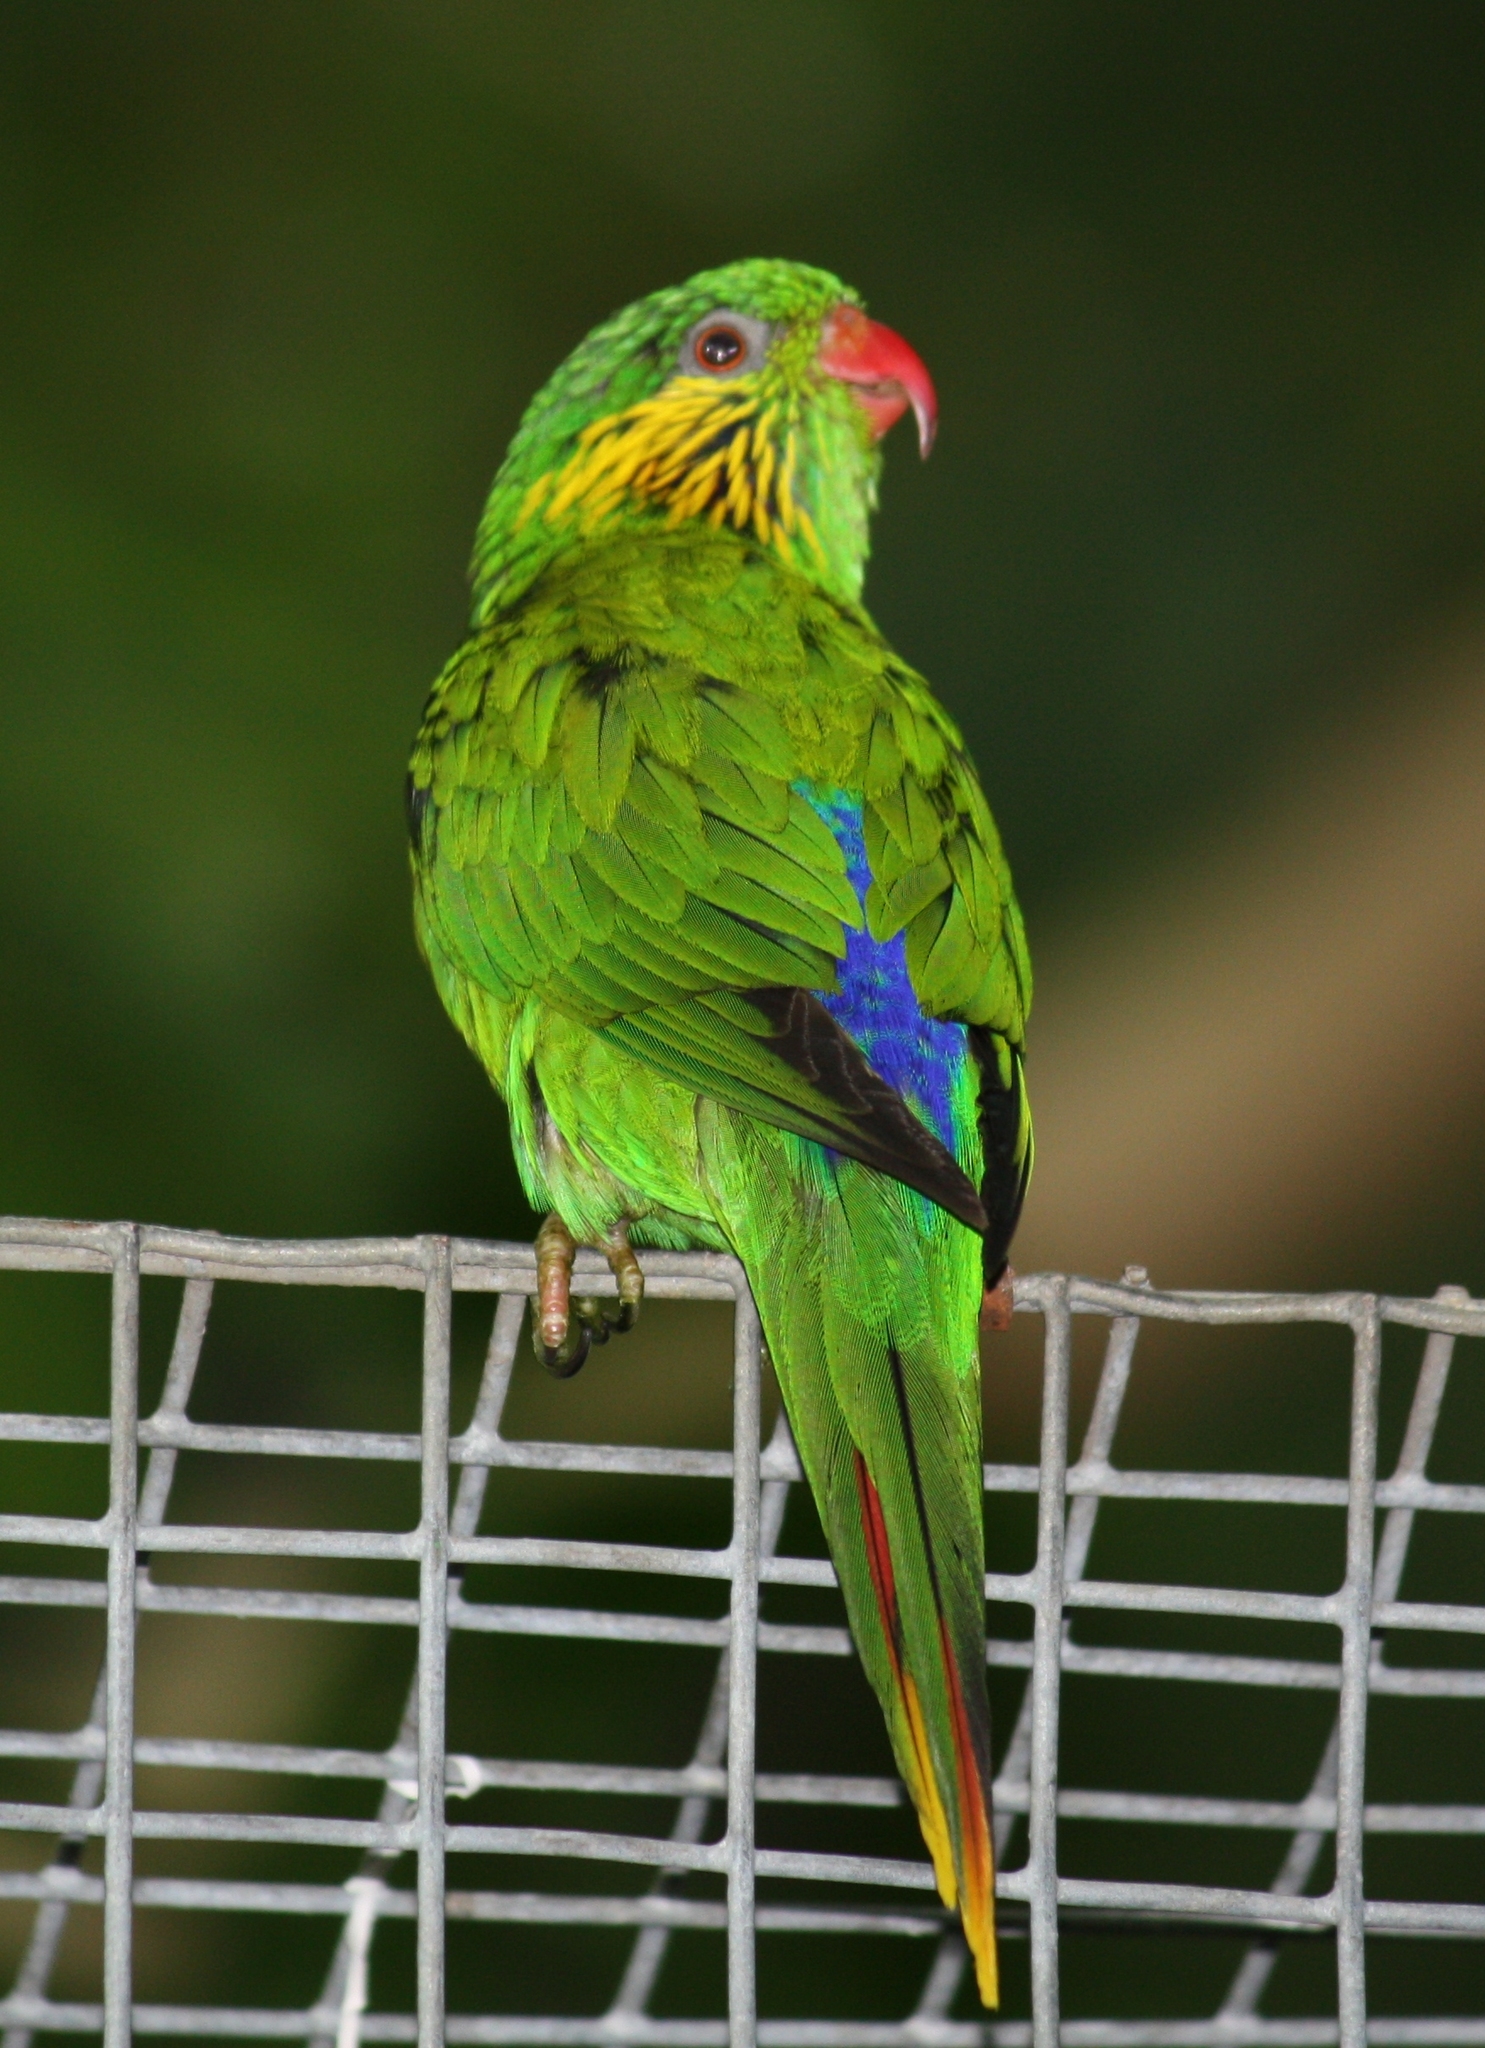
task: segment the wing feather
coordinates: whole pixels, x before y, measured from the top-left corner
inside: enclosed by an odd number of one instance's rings
[[[789,790],[787,780],[776,774],[767,774],[710,746],[699,751],[694,770],[703,810],[747,830],[782,831],[789,819]]]
[[[891,658],[868,626],[805,592],[795,624],[771,617],[761,635],[723,635],[699,665],[697,619],[660,600],[630,607],[630,638],[603,644],[575,598],[488,626],[435,685],[409,778],[420,935],[444,987],[465,976],[499,1004],[535,995],[684,1085],[893,1174],[981,1229],[1005,1224],[1028,1150],[1018,1059],[1030,976],[999,841],[955,731],[920,681]],[[993,1073],[1000,1183],[984,1203],[938,1141],[822,1006],[863,918],[879,942],[905,932],[907,966],[923,1011],[974,1026],[981,1070]],[[862,883],[808,791],[861,803],[870,888]],[[775,659],[762,673],[754,640]],[[1001,1050],[1018,1063],[1002,1077]]]

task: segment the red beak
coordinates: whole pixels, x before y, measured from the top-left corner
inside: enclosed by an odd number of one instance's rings
[[[917,420],[921,455],[926,458],[932,446],[937,426],[937,400],[930,374],[918,354],[892,329],[868,318],[857,306],[841,302],[826,316],[817,361],[824,372],[853,387],[854,395],[868,417],[874,439],[880,439],[911,405]]]

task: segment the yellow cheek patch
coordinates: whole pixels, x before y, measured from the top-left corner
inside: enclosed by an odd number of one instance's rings
[[[645,501],[667,508],[666,527],[703,516],[714,529],[728,522],[740,532],[750,531],[793,564],[795,539],[801,539],[823,560],[816,529],[795,495],[797,448],[794,427],[788,424],[779,443],[779,403],[771,403],[760,413],[756,379],[744,378],[719,386],[703,378],[676,378],[657,396],[589,424],[565,466],[538,479],[526,494],[515,523],[517,529],[539,513],[549,525],[572,516],[586,534],[626,502]]]

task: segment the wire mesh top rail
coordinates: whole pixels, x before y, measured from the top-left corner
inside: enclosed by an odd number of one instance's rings
[[[501,1419],[536,1261],[530,1246],[439,1237],[277,1242],[152,1227],[0,1220],[0,1269],[109,1275],[113,1292],[109,1416],[0,1413],[0,1441],[108,1449],[109,1505],[100,1518],[0,1512],[0,1542],[105,1555],[105,1578],[19,1572],[0,1578],[0,1606],[101,1610],[107,1648],[91,1714],[73,1730],[0,1729],[0,1758],[74,1765],[67,1802],[0,1801],[0,1829],[56,1845],[36,1868],[0,1871],[0,1896],[36,1907],[1,2023],[9,2048],[42,2031],[101,2032],[110,2048],[137,2032],[293,2039],[346,2048],[363,2041],[771,2043],[774,2048],[980,2042],[1205,2048],[1205,2043],[1358,2044],[1367,2038],[1366,1936],[1485,1936],[1485,1904],[1365,1895],[1364,1838],[1485,1836],[1485,1805],[1364,1799],[1369,1699],[1485,1701],[1485,1668],[1389,1662],[1382,1630],[1461,1638],[1485,1635],[1485,1607],[1398,1597],[1416,1514],[1485,1514],[1485,1484],[1436,1483],[1426,1473],[1456,1338],[1485,1336],[1485,1304],[1451,1288],[1432,1297],[1161,1292],[1133,1270],[1117,1283],[1039,1274],[1016,1281],[1016,1309],[1045,1323],[1039,1463],[985,1465],[986,1492],[1036,1497],[1036,1560],[1024,1573],[988,1572],[986,1598],[1030,1611],[1031,1637],[991,1638],[990,1666],[1029,1677],[996,1784],[998,1853],[1025,1816],[1027,1857],[998,1878],[1010,1936],[1028,1936],[1030,2020],[953,2019],[964,1960],[923,1860],[755,1845],[757,1808],[892,1808],[904,1801],[895,1779],[754,1769],[758,1656],[849,1656],[844,1628],[760,1617],[760,1588],[834,1586],[828,1562],[779,1552],[785,1500],[801,1473],[784,1424],[760,1444],[762,1342],[741,1267],[721,1254],[644,1254],[649,1298],[730,1302],[734,1316],[733,1451],[538,1441],[504,1435]],[[399,1728],[383,1750],[136,1735],[134,1670],[139,1617],[155,1612],[412,1629],[417,1663]],[[1220,1326],[1330,1323],[1351,1333],[1347,1476],[1123,1469],[1111,1459],[1142,1322]],[[422,1417],[417,1434],[195,1422],[188,1411],[217,1281],[405,1289],[423,1294]],[[715,1654],[715,1680],[691,1762],[674,1768],[445,1753],[448,1646],[461,1632],[684,1647]],[[1231,1799],[1059,1786],[1059,1717],[1064,1675],[1334,1693],[1335,1721],[1301,1798]],[[1345,1515],[1345,1571],[1325,1593],[1096,1579],[1085,1570],[1100,1504],[1111,1499],[1318,1508]],[[133,2004],[133,1908],[328,1917],[339,1929],[320,1999],[303,2010]],[[260,1527],[168,1519],[180,1452],[417,1464],[422,1498],[416,1524],[404,1531]],[[1060,2020],[1058,1930],[1094,1922],[1246,1930],[1246,1944],[1218,2012],[1200,2020]],[[499,1469],[730,1482],[732,1533],[720,1548],[478,1533],[488,1480]],[[633,1947],[609,2009],[590,2016],[445,2012],[444,1926],[458,1921],[633,1930]],[[928,1938],[934,1953],[915,2010],[899,2021],[756,2019],[757,1934]],[[1058,1821],[1285,1832],[1292,1839],[1265,1888],[1078,1877],[1058,1869]],[[475,1565],[624,1573],[725,1583],[729,1610],[716,1618],[470,1598],[462,1573]],[[376,1818],[142,1808],[134,1791],[135,1766],[380,1784]],[[1336,1658],[1080,1643],[1070,1617],[1090,1611],[1320,1625],[1337,1632]],[[168,1554],[397,1562],[417,1567],[417,1595],[158,1582],[148,1560]],[[137,1841],[247,1843],[358,1853],[358,1872],[341,1884],[135,1874]],[[676,1800],[668,1834],[450,1822],[445,1804],[490,1789]],[[642,1893],[450,1889],[446,1858],[475,1855],[651,1869]],[[687,1932],[727,1933],[726,2018],[657,2018],[649,2006],[671,1943]],[[1278,1930],[1334,1935],[1334,2018],[1263,2016]],[[1407,1425],[1394,1470],[1377,1476],[1377,1385],[1387,1327],[1425,1333]],[[139,1282],[152,1274],[185,1282],[163,1393],[152,1414],[139,1416]],[[480,1390],[467,1428],[451,1432],[452,1296],[498,1296]],[[379,1922],[416,1923],[417,2013],[369,2010],[369,1963]],[[100,1998],[56,1999],[51,1982],[70,1910],[103,1908]],[[1109,1330],[1093,1408],[1077,1456],[1067,1454],[1073,1317],[1103,1318]],[[1375,2042],[1485,2043],[1485,2020],[1393,2016],[1369,2022]],[[577,1272],[585,1292],[614,1292],[607,1264],[584,1253]],[[799,1886],[867,1887],[866,1903],[810,1902]],[[721,1881],[722,1898],[687,1892],[687,1875]],[[1310,1888],[1327,1845],[1335,1860],[1328,1890]],[[390,1881],[407,1853],[416,1859],[415,1889]],[[706,1840],[714,1803],[725,1806],[724,1832]],[[97,1837],[102,1868],[83,1868],[86,1842]]]

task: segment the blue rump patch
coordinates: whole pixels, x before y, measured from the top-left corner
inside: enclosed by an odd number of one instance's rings
[[[821,995],[822,1004],[857,1044],[879,1076],[903,1096],[952,1153],[956,1153],[952,1095],[967,1055],[965,1026],[927,1017],[919,1005],[908,971],[904,933],[880,943],[863,928],[845,933],[846,956],[839,973],[840,993]],[[838,791],[823,791],[803,782],[796,787],[823,820],[844,852],[849,880],[862,907],[872,879],[865,848],[862,803]]]

